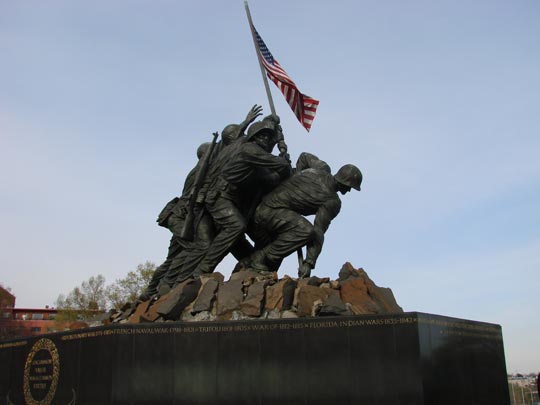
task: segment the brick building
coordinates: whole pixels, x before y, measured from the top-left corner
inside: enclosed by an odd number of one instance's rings
[[[16,297],[9,291],[0,286],[0,340],[12,339],[14,338],[31,336],[64,330],[71,329],[71,324],[64,322],[57,322],[55,319],[58,313],[58,310],[47,307],[43,309],[15,308]]]

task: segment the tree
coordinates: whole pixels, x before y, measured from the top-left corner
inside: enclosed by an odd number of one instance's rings
[[[142,293],[149,283],[152,276],[157,266],[151,262],[147,261],[143,264],[138,264],[136,271],[130,271],[125,278],[118,279],[111,285],[107,287],[106,294],[109,305],[115,309],[120,309],[126,302],[134,302]]]
[[[11,291],[11,288],[7,287],[5,287],[1,282],[0,285],[0,308],[7,307],[13,307],[15,303],[15,299]]]
[[[91,277],[86,281],[83,282],[80,287],[76,287],[66,296],[60,295],[56,301],[56,305],[58,309],[70,308],[78,310],[106,310],[105,280],[105,276],[101,275]]]
[[[154,263],[148,261],[143,264],[139,264],[135,271],[130,271],[124,278],[118,279],[110,285],[106,286],[105,281],[105,277],[102,275],[91,277],[66,295],[60,295],[56,301],[55,305],[60,310],[57,319],[64,321],[84,319],[98,311],[105,311],[109,308],[120,309],[125,303],[135,301],[142,293],[148,284],[156,268]]]
[[[61,322],[86,318],[97,311],[105,311],[107,302],[106,296],[105,277],[101,275],[91,277],[80,286],[76,287],[66,296],[60,295],[56,301],[56,306],[59,311],[56,319]]]

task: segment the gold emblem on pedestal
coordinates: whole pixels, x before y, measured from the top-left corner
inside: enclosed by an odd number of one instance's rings
[[[23,390],[26,403],[32,405],[50,405],[54,397],[58,383],[60,367],[59,356],[56,346],[52,340],[46,338],[42,338],[35,343],[32,348],[27,357],[24,370]]]

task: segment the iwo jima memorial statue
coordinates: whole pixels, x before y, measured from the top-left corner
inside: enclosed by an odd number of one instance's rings
[[[246,2],[246,9],[272,113],[262,118],[262,106],[253,106],[242,123],[226,125],[220,134],[214,132],[212,141],[202,143],[196,151],[196,163],[185,179],[181,195],[170,201],[158,216],[158,223],[172,232],[166,260],[158,267],[140,299],[111,315],[106,326],[0,343],[0,400],[8,404],[320,404],[509,404],[501,326],[401,310],[389,288],[380,288],[362,271],[345,262],[336,281],[311,275],[324,244],[325,233],[341,209],[340,195],[361,190],[362,174],[356,164],[346,163],[334,172],[324,160],[306,151],[292,165],[283,132],[270,95],[267,76],[279,87],[302,125],[309,131],[319,102],[301,93],[274,58],[254,28]],[[298,278],[277,276],[282,260],[293,253],[298,256]],[[214,269],[230,252],[238,261],[228,281]]]

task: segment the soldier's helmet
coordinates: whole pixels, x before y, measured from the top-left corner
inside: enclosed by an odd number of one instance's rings
[[[263,132],[268,132],[272,134],[275,134],[275,123],[270,120],[265,119],[261,121],[259,121],[254,123],[249,127],[247,137],[247,141],[249,141],[256,135]]]
[[[350,164],[346,164],[340,168],[334,177],[336,181],[347,186],[355,189],[360,191],[360,187],[363,177],[361,171],[354,165]]]
[[[240,125],[236,124],[232,124],[228,125],[222,130],[221,137],[225,145],[228,145],[238,138],[240,135],[239,130],[240,132]]]
[[[280,117],[276,114],[269,114],[271,115],[267,115],[263,120],[268,120],[275,123],[276,125],[280,124]]]
[[[198,147],[197,152],[197,158],[200,159],[201,159],[203,155],[204,155],[211,145],[211,142],[205,142]]]

